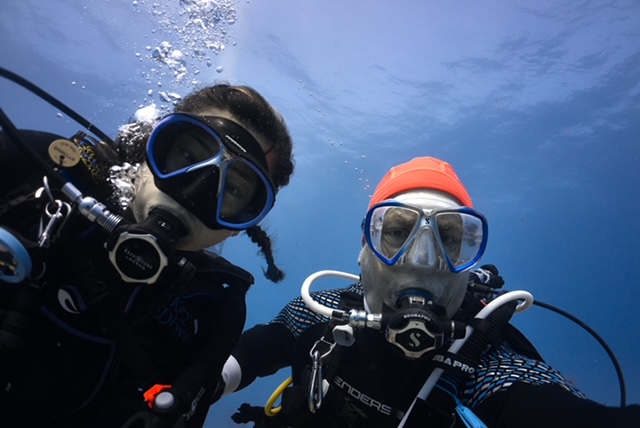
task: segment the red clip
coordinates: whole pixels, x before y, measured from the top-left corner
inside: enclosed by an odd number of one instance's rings
[[[147,390],[143,395],[144,399],[147,403],[151,410],[154,406],[156,398],[159,394],[163,392],[171,389],[173,387],[170,385],[164,385],[156,384]]]

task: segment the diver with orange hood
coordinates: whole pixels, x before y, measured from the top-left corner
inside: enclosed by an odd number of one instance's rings
[[[257,377],[269,376],[284,367],[291,367],[292,375],[268,400],[265,408],[244,404],[232,418],[238,423],[256,422],[255,427],[321,427],[325,428],[370,427],[582,427],[586,426],[633,427],[640,421],[640,406],[606,407],[590,400],[558,371],[545,362],[531,343],[508,321],[533,303],[531,294],[521,291],[505,292],[500,289],[504,283],[495,265],[484,265],[472,270],[481,258],[487,245],[488,227],[486,218],[473,208],[471,197],[449,163],[430,157],[418,157],[391,169],[376,187],[363,221],[363,246],[359,256],[360,276],[333,271],[321,271],[308,277],[302,288],[302,296],[290,302],[271,322],[247,329],[224,368],[221,384],[224,395],[248,386]],[[335,276],[356,282],[347,288],[310,292],[312,282],[327,276]]]

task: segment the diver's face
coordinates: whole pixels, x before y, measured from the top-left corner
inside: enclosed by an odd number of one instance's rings
[[[177,250],[197,251],[220,243],[229,237],[237,235],[240,231],[233,231],[225,229],[211,229],[207,227],[197,218],[168,195],[156,187],[152,173],[147,166],[143,164],[140,177],[136,184],[135,197],[131,204],[132,209],[137,222],[143,222],[153,208],[162,208],[174,214],[188,230],[188,234],[176,242]],[[225,185],[227,190],[222,215],[231,215],[236,211],[245,209],[248,198],[244,197],[248,192],[253,193],[258,183],[251,182],[242,169],[242,164],[237,168],[230,171]],[[207,144],[192,144],[202,140],[198,135],[184,135],[171,146],[168,160],[173,168],[191,164],[193,159],[201,159],[213,154],[213,148]],[[222,117],[234,121],[234,117],[227,112],[214,109],[207,109],[196,114]],[[266,154],[269,171],[273,171],[277,161],[277,155],[274,150]],[[271,142],[267,142],[263,137],[249,130],[265,152],[270,148]]]
[[[379,314],[386,307],[397,309],[396,303],[404,290],[411,289],[420,289],[430,293],[435,307],[441,307],[447,318],[451,318],[460,306],[465,295],[468,276],[468,272],[453,273],[448,268],[438,269],[425,263],[421,265],[408,263],[387,265],[375,255],[369,246],[365,245],[361,251],[359,260],[366,301],[369,310]],[[386,257],[391,257],[400,249],[413,229],[416,219],[407,217],[413,215],[410,211],[390,210],[385,217],[385,224],[382,229],[381,248]],[[444,208],[452,208],[461,206],[457,201],[444,193],[432,191],[413,191],[395,197],[392,199],[430,210]],[[428,251],[440,251],[435,247],[426,245],[418,249],[425,254],[413,256],[429,258]],[[451,251],[455,251],[455,239],[449,240],[443,235],[443,244]],[[449,232],[441,230],[441,235]],[[452,224],[452,233],[456,225]],[[428,229],[422,233],[431,233]]]
[[[399,266],[389,266],[385,264],[365,245],[361,251],[360,258],[361,276],[368,310],[374,313],[380,313],[385,311],[384,306],[397,310],[397,302],[402,292],[408,289],[419,289],[427,291],[431,296],[435,306],[443,309],[446,314],[446,318],[450,319],[460,307],[465,293],[468,276],[467,272],[456,273],[441,271],[426,273],[423,268],[405,265]]]

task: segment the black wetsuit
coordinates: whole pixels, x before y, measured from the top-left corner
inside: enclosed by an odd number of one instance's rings
[[[248,385],[258,376],[267,376],[284,367],[291,366],[295,386],[287,390],[282,399],[282,411],[275,417],[267,417],[257,408],[245,404],[233,418],[237,423],[256,419],[256,427],[396,427],[432,370],[427,358],[419,361],[406,359],[390,345],[379,331],[368,329],[355,330],[355,344],[350,347],[337,346],[334,350],[335,356],[327,360],[324,376],[331,384],[319,410],[313,415],[309,412],[307,402],[308,392],[306,379],[310,362],[309,351],[316,341],[324,334],[328,319],[309,310],[300,297],[288,304],[272,322],[255,326],[244,333],[233,355],[240,365],[242,376],[239,389]],[[544,362],[526,339],[512,327],[508,325],[499,344],[490,347],[480,356],[479,365],[473,375],[456,386],[440,382],[430,398],[428,411],[434,413],[432,406],[443,415],[431,415],[429,421],[419,416],[405,426],[416,427],[465,426],[458,415],[453,418],[455,402],[438,387],[443,386],[489,427],[640,427],[640,405],[622,409],[603,406],[589,400],[556,370]],[[314,300],[335,309],[345,298],[362,306],[362,289],[359,284],[346,289],[312,293]],[[474,300],[469,294],[464,302]]]
[[[198,427],[203,424],[215,386],[212,381],[240,336],[245,318],[245,294],[253,279],[250,274],[220,258],[204,252],[178,254],[189,261],[189,272],[176,275],[172,283],[141,285],[124,282],[110,263],[105,245],[107,235],[102,229],[79,215],[71,215],[60,235],[53,240],[49,249],[40,253],[43,260],[34,260],[34,266],[44,266],[44,275],[16,284],[0,282],[0,427],[120,427],[137,412],[152,414],[143,399],[143,392],[155,384],[172,385],[183,405],[177,414],[153,415],[153,424],[134,426],[173,427],[173,422],[192,407],[194,412],[185,426]],[[26,241],[37,242],[39,220],[43,215],[47,197],[35,198],[33,192],[42,186],[42,173],[31,159],[16,150],[15,144],[0,133],[0,227],[21,236]],[[48,143],[59,137],[41,132],[24,132],[26,141],[45,153]],[[94,187],[85,175],[81,184],[84,195],[106,197],[105,187],[98,184]]]

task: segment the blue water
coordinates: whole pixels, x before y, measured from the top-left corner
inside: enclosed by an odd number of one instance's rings
[[[597,330],[615,351],[626,376],[629,402],[640,404],[640,329],[638,323],[640,239],[640,158],[640,4],[634,0],[594,1],[404,1],[273,0],[232,2],[4,0],[0,20],[0,65],[24,76],[70,105],[112,136],[137,108],[153,103],[170,110],[167,94],[186,94],[199,84],[222,79],[255,87],[283,113],[294,139],[297,170],[291,184],[279,194],[276,207],[264,223],[275,239],[277,261],[289,276],[277,287],[262,278],[263,261],[246,237],[238,237],[224,244],[223,255],[253,272],[259,280],[249,293],[247,326],[269,321],[287,301],[298,295],[302,280],[319,269],[334,269],[357,273],[361,220],[373,187],[390,166],[424,154],[449,160],[470,191],[476,207],[490,219],[490,242],[484,261],[498,265],[510,289],[528,289],[536,298],[567,310]],[[614,368],[600,346],[579,327],[536,306],[514,320],[546,357],[592,399],[612,406],[620,401]],[[78,126],[24,91],[3,81],[0,85],[0,106],[21,126],[72,135]],[[235,426],[228,418],[241,403],[262,404],[289,372],[282,371],[213,406],[207,426]]]

